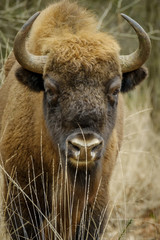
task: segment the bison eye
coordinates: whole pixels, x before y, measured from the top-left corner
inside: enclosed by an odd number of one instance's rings
[[[47,96],[47,100],[49,104],[55,104],[57,102],[58,98],[58,93],[57,88],[52,86],[52,88],[49,88],[45,90]]]
[[[47,98],[47,100],[49,104],[53,104],[57,101],[58,97],[58,88],[54,82],[54,80],[49,78],[48,75],[45,79],[44,85],[45,91]]]
[[[120,88],[118,88],[114,90],[112,94],[115,96],[117,96],[120,91]]]
[[[108,82],[108,93],[110,93],[114,95],[118,94],[120,90],[121,86],[121,81],[120,76],[119,78],[118,76],[114,78]]]
[[[108,87],[107,94],[109,103],[110,103],[113,107],[115,103],[116,103],[118,99],[118,94],[120,91],[121,85],[121,81],[120,77],[115,77],[115,78],[109,81],[108,83]]]
[[[120,92],[120,88],[115,89],[112,93],[111,91],[107,96],[108,96],[108,100],[111,105],[114,106],[115,104],[116,102],[117,104],[118,98],[118,93]]]

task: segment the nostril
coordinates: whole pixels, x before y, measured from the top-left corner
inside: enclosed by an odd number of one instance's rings
[[[92,148],[91,151],[95,152],[101,149],[102,147],[102,142]]]
[[[80,148],[76,145],[70,141],[68,141],[68,148],[72,153],[78,157],[80,154]]]
[[[99,143],[93,146],[92,145],[91,151],[91,155],[92,159],[94,159],[98,157],[99,158],[101,154],[102,146],[103,148],[103,141],[100,141]]]
[[[80,151],[80,148],[72,143],[70,140],[68,143],[69,147],[70,147],[74,150],[76,151]]]

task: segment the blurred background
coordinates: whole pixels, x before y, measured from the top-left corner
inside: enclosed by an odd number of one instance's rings
[[[136,35],[129,25],[120,15],[120,13],[125,13],[137,21],[149,34],[152,44],[152,51],[149,59],[146,64],[149,70],[149,77],[134,91],[125,95],[125,119],[124,123],[125,127],[123,146],[120,152],[110,186],[110,197],[109,220],[106,227],[107,233],[104,239],[129,239],[133,240],[152,239],[160,240],[160,0],[79,0],[78,3],[96,14],[98,22],[98,28],[111,34],[116,38],[120,45],[122,54],[128,54],[135,50],[138,44]],[[54,0],[0,0],[0,83],[4,82],[4,77],[3,66],[8,55],[12,49],[14,37],[18,30],[29,17],[37,11],[54,2]]]

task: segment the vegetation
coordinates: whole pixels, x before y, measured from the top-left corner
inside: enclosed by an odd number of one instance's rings
[[[99,19],[99,23],[98,27],[111,33],[117,38],[123,50],[122,53],[128,53],[132,51],[136,48],[135,37],[134,33],[125,21],[121,18],[120,13],[123,12],[135,19],[148,31],[152,42],[152,53],[147,65],[149,69],[150,76],[137,90],[125,96],[126,109],[125,110],[125,129],[123,145],[118,160],[112,179],[110,187],[111,194],[110,199],[109,221],[106,227],[107,231],[104,239],[156,239],[160,239],[160,205],[159,201],[160,197],[160,163],[160,156],[159,152],[160,148],[160,114],[160,80],[159,82],[160,68],[159,64],[160,56],[160,20],[158,15],[160,10],[159,0],[135,0],[131,1],[127,0],[87,0],[89,1],[81,0],[80,4],[90,9],[98,15]],[[4,62],[12,48],[15,34],[25,21],[35,12],[41,9],[52,1],[32,0],[0,0],[0,7],[0,80],[4,79],[3,68]],[[2,224],[0,224],[0,239],[6,240],[2,234],[3,230]]]

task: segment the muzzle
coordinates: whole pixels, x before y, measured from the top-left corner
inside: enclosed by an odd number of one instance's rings
[[[77,166],[77,164],[83,166],[93,163],[101,158],[104,144],[102,137],[97,134],[93,132],[89,132],[85,133],[81,132],[79,133],[74,133],[69,136],[66,141],[67,152],[68,162],[69,160],[72,164]]]

